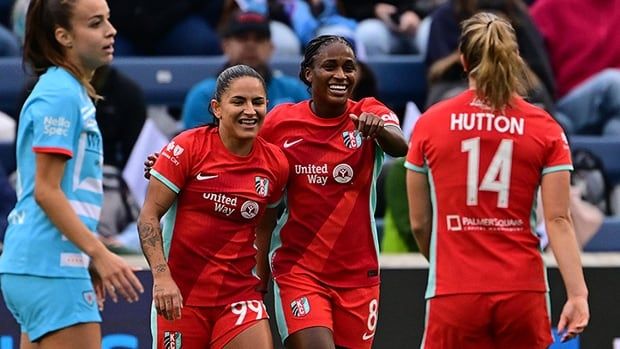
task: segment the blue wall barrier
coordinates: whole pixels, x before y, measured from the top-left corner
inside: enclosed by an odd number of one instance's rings
[[[428,271],[424,262],[423,265],[381,268],[382,279],[378,326],[376,331],[374,348],[384,349],[417,348],[421,341],[424,325],[425,300],[424,295]],[[590,292],[590,301],[591,320],[586,332],[578,339],[562,345],[555,343],[551,349],[590,349],[611,348],[614,338],[620,337],[620,329],[618,322],[620,311],[616,300],[620,290],[620,265],[608,265],[604,267],[585,267],[584,271]],[[152,280],[150,271],[144,270],[137,273],[146,290],[139,302],[129,304],[123,301],[116,304],[107,299],[102,317],[103,349],[145,349],[151,347],[150,322],[150,312]],[[19,341],[19,329],[0,297],[0,349],[17,349]],[[558,269],[554,267],[549,269],[549,278],[552,318],[552,324],[556,326],[565,298],[565,294]],[[266,303],[271,317],[275,348],[282,348],[277,334],[273,314],[273,296],[271,292],[267,294]]]

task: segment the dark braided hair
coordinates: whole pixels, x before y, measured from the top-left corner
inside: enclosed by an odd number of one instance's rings
[[[345,38],[341,36],[333,35],[321,35],[311,40],[307,45],[304,51],[304,58],[300,65],[300,69],[299,76],[300,80],[310,87],[310,82],[306,79],[305,74],[306,69],[312,68],[314,61],[315,56],[319,53],[319,50],[323,47],[335,42],[340,42],[344,44],[351,49],[355,58],[355,52],[351,43]]]

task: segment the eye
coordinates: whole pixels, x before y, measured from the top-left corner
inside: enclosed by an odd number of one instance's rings
[[[352,62],[351,62],[344,64],[343,70],[346,72],[353,72],[357,70],[357,69],[356,65]]]
[[[253,105],[257,106],[261,106],[265,104],[265,99],[263,98],[257,98],[252,100],[253,104]]]

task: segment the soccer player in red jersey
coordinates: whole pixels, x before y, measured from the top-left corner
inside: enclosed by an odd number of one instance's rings
[[[344,38],[337,36],[319,36],[307,45],[299,76],[311,89],[311,99],[295,104],[280,104],[267,115],[260,137],[280,147],[287,156],[290,166],[290,173],[286,193],[286,209],[275,228],[271,241],[270,261],[275,283],[275,311],[280,334],[287,348],[371,348],[377,324],[379,289],[378,243],[374,220],[375,186],[382,165],[385,152],[392,156],[405,156],[407,146],[396,116],[391,110],[374,98],[365,98],[357,102],[349,99],[357,79],[356,57],[351,46]],[[275,209],[265,214],[272,216],[272,220],[266,219],[261,228],[269,232],[275,224]],[[266,250],[266,242],[259,242],[259,250]]]
[[[583,331],[589,321],[588,291],[584,280],[578,248],[569,210],[569,178],[572,165],[567,140],[560,126],[544,111],[528,103],[519,96],[527,85],[526,67],[519,54],[513,28],[507,21],[490,13],[479,13],[462,23],[460,42],[461,61],[469,76],[469,90],[429,109],[418,121],[413,131],[406,163],[408,195],[412,228],[421,251],[430,262],[427,292],[427,319],[422,348],[429,349],[473,348],[477,349],[546,348],[552,343],[545,268],[532,220],[538,187],[541,187],[545,221],[551,245],[567,290],[567,298],[558,326],[563,341],[572,338]]]
[[[279,204],[288,176],[288,162],[280,149],[257,137],[266,113],[267,103],[265,83],[258,73],[248,66],[239,65],[226,69],[217,79],[215,96],[210,105],[220,126],[209,125],[188,130],[175,137],[162,151],[152,170],[147,194],[138,225],[142,247],[153,274],[153,302],[158,314],[153,338],[157,348],[219,348],[272,348],[273,344],[263,297],[262,285],[256,270],[255,228],[268,206]],[[162,233],[158,222],[167,211]]]

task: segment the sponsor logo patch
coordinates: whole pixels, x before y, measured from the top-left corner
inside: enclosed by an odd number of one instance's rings
[[[339,164],[335,166],[332,172],[333,177],[336,182],[343,184],[349,183],[352,179],[353,175],[353,170],[351,166],[343,163],[344,164]]]
[[[249,200],[245,202],[244,202],[241,207],[241,212],[240,210],[242,217],[243,217],[247,219],[251,219],[255,217],[258,213],[259,209],[259,205],[256,202]]]

